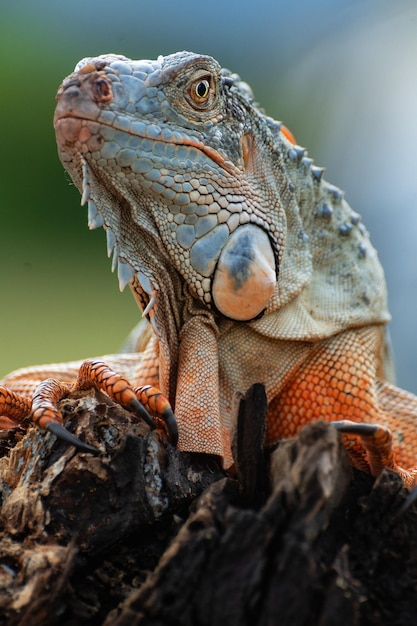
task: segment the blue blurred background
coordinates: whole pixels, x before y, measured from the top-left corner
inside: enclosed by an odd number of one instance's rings
[[[24,365],[86,357],[116,351],[139,315],[130,293],[120,294],[105,253],[104,231],[88,232],[85,208],[81,208],[79,195],[58,161],[52,124],[56,88],[81,57],[116,51],[132,58],[150,58],[185,48],[214,56],[226,67],[239,73],[253,88],[256,96],[271,116],[284,121],[318,164],[327,166],[326,178],[346,191],[347,200],[363,216],[386,271],[393,317],[391,328],[400,385],[417,392],[417,243],[417,110],[417,3],[413,0],[260,0],[250,3],[245,0],[199,2],[188,0],[99,0],[72,0],[66,3],[55,0],[3,0],[0,7],[1,223],[0,274],[2,301],[0,313],[0,375]]]

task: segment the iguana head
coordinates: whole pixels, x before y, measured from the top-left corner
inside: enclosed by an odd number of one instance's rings
[[[340,191],[321,179],[322,169],[315,167],[302,148],[293,144],[280,125],[258,108],[248,86],[208,56],[182,52],[150,61],[134,61],[112,54],[82,60],[58,90],[55,126],[61,160],[89,204],[89,227],[105,226],[109,247],[117,261],[121,286],[130,283],[145,313],[155,314],[156,328],[171,328],[166,344],[175,344],[186,315],[196,311],[215,318],[218,325],[224,318],[247,322],[259,332],[277,338],[310,340],[331,335],[348,327],[387,320],[385,287],[382,269],[358,215],[353,213]]]
[[[257,109],[249,87],[236,76],[222,69],[212,57],[182,52],[152,61],[132,61],[124,57],[110,54],[82,60],[58,90],[55,124],[60,158],[89,205],[89,227],[104,225],[107,231],[110,249],[116,249],[121,285],[134,279],[150,297],[167,285],[158,277],[162,265],[169,274],[177,273],[191,294],[205,306],[235,320],[250,320],[262,314],[275,290],[287,238],[288,206],[295,206],[294,196],[279,153],[280,124],[265,116]],[[296,257],[298,249],[306,250],[299,221],[291,248]],[[291,211],[291,222],[297,219],[297,212]]]

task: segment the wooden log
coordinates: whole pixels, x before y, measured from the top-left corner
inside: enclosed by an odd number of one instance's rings
[[[11,626],[76,626],[193,625],[313,625],[413,624],[417,614],[417,561],[416,510],[414,505],[400,513],[407,494],[395,472],[385,471],[377,481],[350,468],[337,433],[329,424],[315,423],[304,429],[297,438],[263,452],[266,399],[262,386],[254,386],[240,403],[234,445],[235,475],[225,475],[215,458],[182,453],[98,392],[79,393],[61,402],[69,430],[101,451],[97,457],[80,453],[33,427],[19,440],[0,460],[1,495],[0,526],[0,624]]]
[[[0,623],[25,625],[64,624],[67,614],[76,616],[75,624],[90,623],[95,615],[105,616],[102,606],[117,604],[131,588],[144,578],[147,570],[154,567],[192,501],[211,483],[224,475],[218,464],[207,459],[203,465],[197,457],[192,464],[189,455],[181,454],[164,439],[99,392],[83,392],[63,400],[60,407],[66,419],[67,426],[78,437],[99,448],[100,455],[80,454],[71,446],[57,441],[53,435],[32,427],[0,462],[1,498],[0,526],[1,530],[0,566]],[[136,579],[129,584],[118,584],[124,577]],[[79,585],[79,575],[88,577],[88,583]],[[107,559],[117,561],[106,570]],[[133,564],[132,553],[137,556],[138,562]]]

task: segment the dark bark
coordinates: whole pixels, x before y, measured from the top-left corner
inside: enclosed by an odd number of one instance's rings
[[[255,385],[241,402],[233,451],[236,463],[235,476],[226,476],[214,458],[183,454],[100,393],[80,393],[62,402],[68,429],[101,451],[99,456],[82,454],[36,428],[15,435],[11,450],[2,440],[1,479],[0,624],[15,625],[105,626],[164,625],[221,626],[411,624],[417,620],[417,550],[415,505],[399,513],[407,495],[397,474],[386,470],[377,481],[351,469],[333,427],[320,423],[305,428],[296,440],[285,442],[274,450],[262,451],[266,403],[263,388]]]

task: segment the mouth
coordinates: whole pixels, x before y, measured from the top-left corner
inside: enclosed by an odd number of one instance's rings
[[[182,146],[195,149],[229,174],[233,175],[236,166],[215,149],[205,144],[195,136],[183,134],[166,126],[162,128],[156,124],[147,124],[135,118],[124,116],[122,124],[111,110],[101,110],[98,115],[90,116],[80,115],[75,111],[60,111],[58,106],[55,113],[54,126],[58,144],[63,147],[73,147],[77,141],[81,143],[82,154],[91,151],[91,146],[86,144],[94,136],[99,137],[98,132],[93,132],[95,127],[98,131],[100,127],[105,127],[131,136],[149,140],[155,143],[171,144],[178,147]],[[97,141],[97,145],[93,145],[93,149],[101,150]]]

